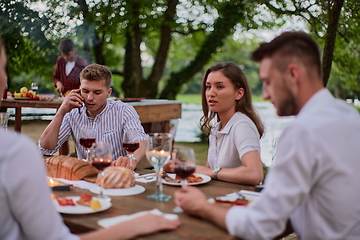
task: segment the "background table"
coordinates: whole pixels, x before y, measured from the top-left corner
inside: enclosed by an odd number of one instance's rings
[[[145,198],[155,192],[155,182],[147,183],[136,183],[146,188],[145,192],[137,195],[129,196],[122,196],[112,197],[112,207],[105,211],[92,214],[76,215],[66,214],[62,214],[63,220],[72,232],[78,233],[85,232],[101,228],[96,222],[100,219],[122,215],[127,215],[142,211],[149,210],[156,208],[165,213],[173,213],[172,209],[176,206],[173,199],[167,202],[154,202]],[[154,240],[165,239],[169,240],[200,239],[220,239],[224,240],[237,239],[212,223],[205,220],[190,216],[183,213],[178,214],[182,225],[177,229],[173,231],[165,231],[146,236],[141,236],[135,239],[147,239]],[[214,180],[212,180],[208,183],[196,186],[209,198],[224,195],[244,189],[254,191],[254,186],[241,185]],[[71,191],[66,191],[62,192],[58,191],[54,192],[57,197],[76,196],[88,191],[72,187]],[[180,188],[176,186],[163,185],[164,189],[164,193],[173,196],[174,192]],[[144,172],[149,170],[140,170]]]

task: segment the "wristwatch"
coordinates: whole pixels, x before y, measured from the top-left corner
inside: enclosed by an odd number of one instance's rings
[[[214,175],[214,179],[218,180],[216,179],[218,179],[217,174],[218,176],[218,172],[222,169],[220,167],[216,167],[213,171]]]

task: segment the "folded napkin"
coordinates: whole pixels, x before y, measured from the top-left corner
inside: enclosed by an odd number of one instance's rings
[[[105,218],[98,221],[98,224],[102,227],[107,228],[112,226],[118,223],[125,221],[130,220],[137,217],[150,213],[157,215],[161,215],[167,219],[170,220],[174,220],[178,219],[178,215],[174,214],[168,214],[164,213],[157,209],[155,209],[148,211],[144,211],[136,213],[129,215],[123,215],[109,218]]]
[[[136,174],[138,175],[133,175],[135,176],[135,180],[138,182],[146,183],[156,181],[156,174],[154,173],[150,173],[148,174],[140,175]]]
[[[90,190],[88,189],[95,187],[93,186],[98,186],[94,183],[91,183],[83,180],[75,181],[65,179],[61,178],[52,178],[52,179],[61,183],[67,184],[83,189],[85,189]],[[49,176],[48,178],[50,178]]]
[[[246,199],[250,201],[254,201],[260,197],[261,193],[257,192],[250,191],[246,190],[242,190],[238,192],[246,198]],[[216,198],[224,201],[235,201],[240,197],[234,192],[229,194],[223,196],[218,197]],[[209,200],[208,198],[208,202],[212,202],[211,203],[215,202],[214,198],[210,198]]]

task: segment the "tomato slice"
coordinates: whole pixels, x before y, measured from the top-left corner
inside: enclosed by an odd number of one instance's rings
[[[80,195],[80,200],[83,201],[91,201],[92,199],[92,195],[88,193],[85,193]]]
[[[64,198],[58,198],[57,200],[60,206],[75,206],[75,204],[72,199]]]

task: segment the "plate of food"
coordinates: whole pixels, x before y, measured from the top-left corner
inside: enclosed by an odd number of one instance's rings
[[[104,194],[110,196],[127,196],[139,194],[145,191],[145,189],[144,187],[139,185],[135,185],[134,187],[126,188],[116,188],[104,189]],[[100,187],[97,185],[95,185],[89,189],[92,192],[97,194],[100,193]]]
[[[87,214],[94,213],[106,210],[112,206],[111,202],[107,200],[103,200],[96,197],[92,197],[92,195],[90,194],[83,194],[79,196],[72,196],[54,199],[52,199],[54,205],[57,211],[61,213],[70,214]]]
[[[201,174],[194,173],[196,174],[192,174],[189,178],[188,176],[188,185],[198,185],[207,183],[207,182],[211,181],[211,177]],[[181,186],[181,180],[178,178],[176,178],[176,174],[172,173],[168,173],[163,176],[162,183],[169,185],[176,186]]]
[[[217,197],[208,199],[208,202],[213,203],[236,205],[246,206],[253,201],[257,200],[260,196],[261,194],[262,193],[245,190],[241,190],[241,191],[228,194],[224,196]]]

